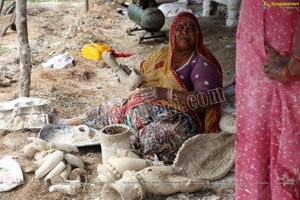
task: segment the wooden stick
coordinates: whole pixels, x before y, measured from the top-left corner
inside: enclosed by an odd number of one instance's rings
[[[14,1],[8,5],[3,11],[2,15],[7,15],[13,13],[15,10],[16,2]]]
[[[0,9],[0,16],[4,5],[5,0],[1,0]]]
[[[3,27],[0,33],[0,37],[3,37],[9,28],[13,26],[14,24],[14,22],[16,18],[16,13],[14,13],[11,18],[10,22]]]

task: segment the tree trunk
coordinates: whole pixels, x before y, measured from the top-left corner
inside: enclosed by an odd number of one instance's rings
[[[19,43],[20,65],[19,89],[19,97],[29,97],[30,93],[31,75],[31,68],[30,49],[28,40],[27,21],[27,0],[16,0],[16,22],[18,35]]]
[[[85,12],[88,12],[89,10],[89,0],[85,0]]]

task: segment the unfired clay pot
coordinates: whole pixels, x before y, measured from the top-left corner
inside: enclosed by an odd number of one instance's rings
[[[111,157],[104,163],[99,165],[97,170],[98,172],[98,177],[101,182],[110,182],[115,181],[121,179],[123,173],[127,170],[134,171],[138,171],[144,169],[144,168],[152,165],[152,161],[139,158],[121,157],[117,157],[115,158]]]
[[[114,156],[116,155],[117,149],[131,149],[129,138],[131,134],[131,133],[128,126],[121,124],[112,124],[114,125],[109,125],[100,130],[100,137],[102,156],[102,162],[103,162],[107,161],[109,157]]]
[[[102,192],[102,199],[106,199],[135,200],[142,200],[145,193],[148,193],[158,195],[168,195],[173,194],[179,192],[195,192],[208,185],[208,182],[198,179],[189,178],[182,175],[181,171],[171,166],[151,166],[144,169],[138,172],[128,171],[124,172],[122,179],[119,180],[113,183],[106,184]]]

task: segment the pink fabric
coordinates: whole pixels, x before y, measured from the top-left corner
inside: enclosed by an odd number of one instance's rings
[[[265,40],[282,55],[290,56],[295,43],[297,19],[299,18],[300,13],[300,8],[273,7],[263,10],[263,1],[257,0],[244,0],[237,35],[236,84],[237,110],[236,162],[236,199],[247,200],[253,200],[258,199],[265,200],[272,199],[276,200],[289,199],[300,199],[300,82],[296,82],[284,83],[266,78],[263,72],[263,61],[268,60],[264,47]],[[296,0],[280,0],[280,2],[299,2]],[[270,6],[273,2],[267,0]]]

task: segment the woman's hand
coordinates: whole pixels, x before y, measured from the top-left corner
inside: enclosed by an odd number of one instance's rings
[[[290,59],[291,58],[282,56],[274,49],[267,43],[265,45],[265,49],[268,55],[269,59],[269,60],[264,62],[264,72],[267,78],[283,81],[287,81],[287,79],[283,74],[282,72],[285,65],[287,65]]]
[[[148,101],[154,101],[158,100],[167,99],[168,88],[154,87],[143,87],[145,88],[140,88],[138,92],[141,96],[142,99]]]

